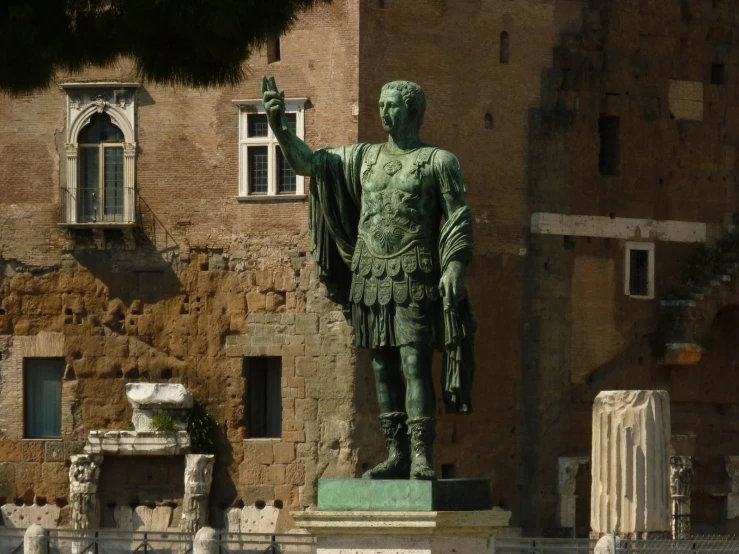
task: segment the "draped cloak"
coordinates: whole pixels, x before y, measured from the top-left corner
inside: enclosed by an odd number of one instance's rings
[[[350,267],[357,242],[362,194],[362,161],[371,145],[358,144],[329,150],[316,150],[313,161],[309,216],[312,254],[315,261],[319,279],[325,283],[330,299],[345,306],[349,303],[352,279]],[[443,351],[443,362],[441,384],[446,411],[453,413],[471,413],[471,389],[474,371],[474,335],[478,325],[467,297],[453,306],[439,304],[439,311],[434,317],[443,327],[443,341],[435,346]],[[449,215],[440,232],[438,246],[442,274],[453,260],[468,261],[472,252],[472,221],[469,208],[465,205]],[[434,181],[438,183],[440,193],[458,190],[464,191],[464,185],[456,159],[447,153],[440,157],[434,152]],[[418,171],[425,170],[419,166]]]

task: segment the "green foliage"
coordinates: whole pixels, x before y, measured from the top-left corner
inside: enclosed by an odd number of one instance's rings
[[[25,93],[48,86],[57,71],[77,71],[89,66],[113,65],[121,56],[132,58],[140,78],[159,83],[193,86],[234,85],[244,77],[244,64],[254,50],[270,39],[286,32],[302,11],[329,0],[6,0],[0,3],[0,91],[16,94]]]
[[[665,296],[663,300],[677,301],[694,299],[698,294],[702,294],[710,285],[712,280],[718,276],[729,272],[730,265],[739,261],[739,231],[730,231],[723,236],[710,248],[703,244],[699,245],[690,257],[681,273],[681,283],[671,288]],[[651,343],[652,353],[655,357],[663,357],[666,353],[666,343],[674,326],[678,323],[671,309],[662,312],[657,328],[652,337]],[[702,346],[707,349],[711,348],[710,340],[706,339]]]
[[[190,438],[192,453],[206,454],[213,453],[214,445],[213,437],[217,422],[199,402],[195,402],[187,417],[186,428]]]
[[[163,412],[156,412],[152,418],[152,426],[155,431],[173,433],[178,430],[177,423],[173,416],[171,414]]]

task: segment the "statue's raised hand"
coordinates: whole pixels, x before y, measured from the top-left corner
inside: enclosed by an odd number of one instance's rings
[[[270,126],[277,134],[284,126],[285,114],[284,91],[279,93],[274,77],[267,78],[263,76],[262,83],[263,102]]]

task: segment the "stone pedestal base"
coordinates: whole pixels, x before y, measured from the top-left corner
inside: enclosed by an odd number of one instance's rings
[[[499,536],[519,536],[521,531],[507,527],[512,513],[499,509],[483,511],[447,512],[402,512],[336,511],[294,512],[292,515],[298,527],[305,529],[317,538],[317,554],[406,554],[485,554],[494,552],[494,537]]]

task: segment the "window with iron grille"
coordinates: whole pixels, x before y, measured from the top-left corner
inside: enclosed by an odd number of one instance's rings
[[[654,297],[654,243],[627,243],[625,266],[625,294],[632,297],[649,299]]]
[[[234,101],[240,108],[239,173],[240,171],[239,197],[278,196],[304,195],[304,177],[296,175],[288,163],[269,125],[261,100],[249,100],[247,101]],[[302,139],[304,135],[303,107],[306,99],[286,99],[286,116],[288,128]]]

